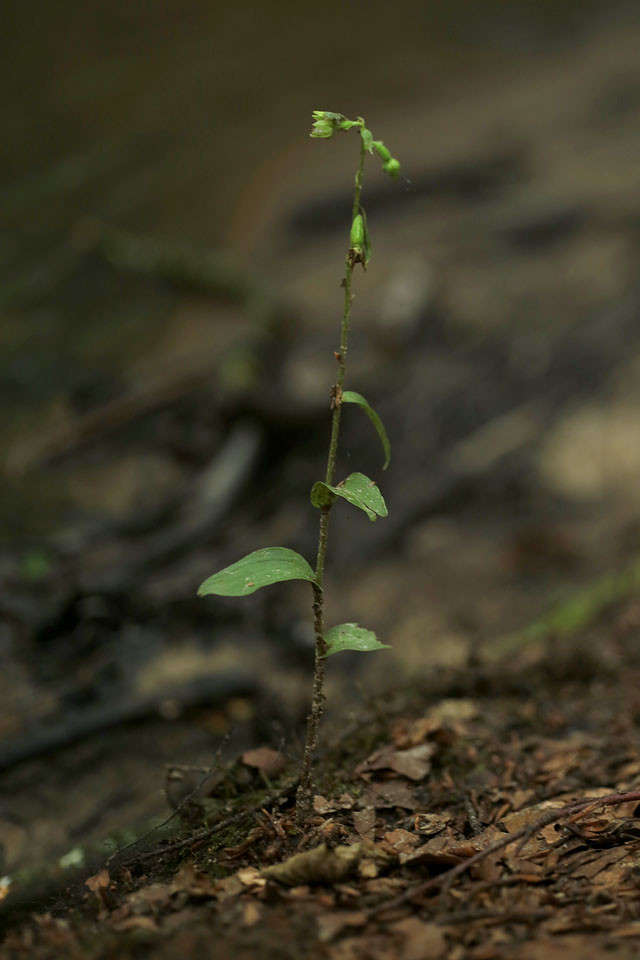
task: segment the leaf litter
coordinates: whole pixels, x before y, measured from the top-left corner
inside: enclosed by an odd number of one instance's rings
[[[88,878],[80,905],[59,915],[36,912],[29,923],[8,932],[1,958],[90,957],[201,956],[203,943],[216,943],[216,956],[399,960],[506,960],[514,956],[536,960],[635,957],[640,949],[640,752],[638,619],[614,610],[589,640],[616,648],[618,675],[575,677],[550,668],[554,649],[526,661],[526,688],[517,663],[453,676],[422,695],[388,698],[384,717],[378,705],[379,739],[366,753],[348,739],[327,771],[304,834],[293,824],[293,791],[281,786],[282,755],[268,747],[244,753],[242,762],[276,781],[260,807],[253,802],[233,839],[188,827],[177,845],[159,845],[155,855],[114,864]]]

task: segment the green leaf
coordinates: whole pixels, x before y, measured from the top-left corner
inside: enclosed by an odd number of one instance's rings
[[[205,580],[198,589],[198,596],[213,594],[224,596],[243,596],[248,595],[263,587],[274,583],[297,579],[315,582],[315,573],[305,559],[295,551],[282,547],[270,547],[253,552]]]
[[[331,487],[322,481],[318,481],[312,487],[310,495],[311,504],[317,508],[321,508],[329,506],[336,500],[336,495]]]
[[[319,507],[330,506],[335,497],[341,497],[364,511],[372,522],[379,516],[385,518],[388,514],[387,507],[380,491],[375,482],[362,473],[353,473],[340,484],[333,486],[320,481],[316,482],[311,492],[311,501],[314,506]]]
[[[383,469],[387,469],[390,461],[390,443],[384,426],[379,416],[362,395],[353,391],[344,391],[342,395],[342,402],[353,403],[360,406],[371,421],[380,439],[385,456]]]
[[[327,657],[339,652],[347,650],[353,650],[363,652],[367,652],[391,647],[379,642],[374,632],[361,627],[356,623],[343,623],[330,629],[324,637],[327,647]]]
[[[374,152],[373,151],[373,139],[371,131],[364,127],[362,127],[360,132],[365,149],[370,153]]]

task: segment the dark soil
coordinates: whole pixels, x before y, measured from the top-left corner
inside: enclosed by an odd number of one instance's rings
[[[158,841],[152,834],[97,869],[84,883],[60,889],[14,929],[6,909],[2,920],[9,926],[1,957],[231,957],[430,958],[585,957],[636,957],[640,925],[640,736],[638,732],[640,659],[640,603],[634,598],[607,610],[559,651],[554,634],[503,666],[479,662],[463,671],[451,671],[428,688],[401,691],[371,705],[367,723],[342,734],[318,766],[315,814],[302,832],[294,824],[292,801],[295,770],[273,750],[247,751],[237,765],[181,808],[178,833]],[[289,768],[258,796],[247,782],[258,771],[273,778],[282,760]],[[235,782],[236,799],[229,798],[229,782]]]

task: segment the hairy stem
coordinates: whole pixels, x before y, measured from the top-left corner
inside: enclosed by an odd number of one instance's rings
[[[301,825],[312,812],[313,795],[312,766],[325,699],[323,689],[327,648],[324,636],[324,598],[323,585],[325,561],[327,553],[330,505],[322,508],[320,518],[316,570],[316,581],[313,587],[313,617],[315,640],[315,656],[311,711],[307,719],[307,729],[300,782],[296,797],[296,821]],[[336,355],[338,366],[337,382],[332,389],[332,423],[325,482],[332,485],[334,479],[339,437],[343,386],[345,381],[351,313],[354,260],[351,250],[348,250],[345,260],[345,271],[342,283],[344,290],[344,307],[341,325],[340,348]],[[360,139],[360,158],[355,178],[352,221],[360,211],[360,199],[365,158],[365,145]]]

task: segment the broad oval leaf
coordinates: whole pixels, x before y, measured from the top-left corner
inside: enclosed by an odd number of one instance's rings
[[[379,416],[369,404],[365,397],[358,393],[353,391],[344,391],[342,395],[342,402],[353,403],[359,405],[371,421],[378,435],[382,445],[385,457],[383,469],[387,469],[390,462],[390,444],[386,430]]]
[[[325,640],[327,647],[327,657],[339,652],[347,650],[353,650],[361,652],[368,652],[380,649],[390,648],[390,646],[379,642],[374,632],[361,627],[356,623],[343,623],[330,629],[325,636]]]
[[[202,583],[198,590],[198,595],[243,596],[248,595],[263,587],[276,583],[296,579],[300,579],[315,582],[315,573],[305,559],[295,551],[282,547],[271,547],[255,551],[210,577]]]
[[[371,521],[375,521],[378,516],[386,517],[388,513],[384,499],[375,482],[362,473],[353,473],[336,486],[329,485],[321,481],[317,482],[312,489],[311,496],[311,501],[314,506],[327,506],[332,502],[329,498],[331,494],[344,499],[365,512]]]

